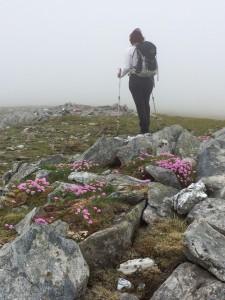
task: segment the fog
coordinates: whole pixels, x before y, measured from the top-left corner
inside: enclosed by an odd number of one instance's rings
[[[154,90],[155,102],[157,113],[187,116],[196,116],[225,119],[225,39],[224,35],[225,25],[225,0],[219,0],[156,0],[115,0],[111,1],[99,0],[37,0],[0,0],[0,37],[1,41],[0,54],[0,106],[49,105],[59,105],[68,102],[91,105],[111,105],[118,102],[119,90],[119,80],[116,76],[118,68],[123,66],[124,52],[129,45],[129,35],[135,28],[140,27],[146,39],[152,42],[158,47],[159,79]],[[121,104],[134,109],[133,100],[128,89],[128,76],[122,78],[120,90]]]

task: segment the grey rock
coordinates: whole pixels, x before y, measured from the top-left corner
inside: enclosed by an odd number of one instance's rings
[[[153,152],[154,148],[153,146],[153,142],[151,136],[150,136],[146,134],[142,135],[138,135],[133,137],[128,137],[127,142],[125,145],[120,147],[117,152],[116,157],[118,158],[122,165],[128,163],[133,157],[138,155],[142,152]]]
[[[76,182],[86,184],[95,181],[102,181],[110,183],[115,185],[119,185],[122,183],[123,185],[136,184],[141,184],[145,183],[143,181],[130,176],[125,175],[121,174],[117,174],[101,175],[84,171],[80,172],[73,172],[69,175],[68,179],[71,181],[75,181]]]
[[[55,188],[52,192],[48,194],[47,198],[47,202],[53,201],[52,200],[53,198],[66,191],[67,189],[76,187],[79,185],[69,183],[61,182],[55,182]]]
[[[117,290],[122,291],[120,290],[127,289],[131,289],[132,285],[131,282],[123,278],[119,278],[118,281],[117,286]]]
[[[150,182],[148,185],[148,204],[146,208],[143,213],[142,217],[144,221],[150,225],[152,225],[153,224],[155,220],[166,217],[171,217],[173,216],[173,212],[171,210],[172,205],[167,205],[166,200],[165,202],[166,197],[170,197],[176,194],[177,194],[178,190],[172,187],[166,186],[160,183],[156,182]]]
[[[141,180],[138,179],[131,176],[120,174],[109,174],[109,175],[104,177],[105,182],[108,182],[114,185],[121,185],[125,186],[126,185],[131,185],[142,184],[140,185],[147,184]]]
[[[212,138],[213,136],[216,140],[216,138],[221,138],[219,137],[224,138],[225,138],[225,127],[216,132],[212,134]]]
[[[1,188],[0,186],[0,198],[2,196],[6,196],[7,195],[9,191],[8,188],[5,187]]]
[[[82,157],[84,160],[88,160],[100,166],[110,166],[115,164],[119,162],[122,164],[126,163],[134,157],[144,151],[153,152],[170,151],[170,152],[174,150],[177,140],[183,129],[180,125],[173,125],[164,129],[152,135],[138,135],[133,137],[129,137],[126,139],[122,137],[103,137],[98,140],[93,146],[83,153]],[[162,148],[162,142],[167,145],[166,149]],[[158,147],[161,150],[157,151]]]
[[[171,141],[177,142],[178,139],[181,134],[184,130],[182,127],[182,126],[175,124],[177,125],[172,125],[168,127],[166,127],[160,131],[157,132],[153,134],[154,140],[159,138],[164,139]]]
[[[81,242],[79,244],[81,251],[90,268],[93,269],[97,267],[104,267],[108,266],[113,259],[118,255],[118,253],[130,247],[132,243],[132,239],[136,230],[139,226],[141,215],[145,206],[145,201],[144,201],[134,207],[131,211],[117,219],[115,223],[110,227],[99,231],[91,235]]]
[[[102,179],[103,177],[97,174],[84,171],[80,172],[72,172],[68,177],[68,178],[70,181],[74,181],[80,183],[86,184],[93,181],[97,181]]]
[[[67,161],[66,157],[61,154],[57,154],[52,156],[51,156],[47,158],[42,159],[38,162],[41,164],[56,164],[65,163]]]
[[[154,294],[150,300],[201,300],[205,299],[210,300],[220,300],[224,299],[225,289],[225,284],[218,280],[214,277],[208,272],[201,268],[193,264],[187,262],[182,264],[176,268],[173,272]]]
[[[189,213],[187,217],[187,221],[190,223],[194,221],[194,219],[198,218],[199,217],[205,218],[205,219],[210,226],[211,226],[216,230],[225,235],[225,200],[221,199],[211,198],[207,198],[207,199],[195,205],[191,211]]]
[[[126,275],[127,274],[131,274],[137,271],[141,271],[145,269],[151,268],[155,265],[155,261],[153,259],[147,258],[138,258],[140,259],[135,259],[129,260],[119,265],[121,266],[117,269],[117,270],[121,272]]]
[[[1,209],[4,203],[7,198],[7,195],[9,191],[9,190],[6,186],[2,188],[0,188],[0,207]]]
[[[188,259],[192,262],[201,266],[207,270],[215,276],[220,280],[224,282],[225,280],[225,265],[224,256],[225,240],[225,236],[220,233],[211,226],[208,223],[204,218],[199,218],[194,220],[194,222],[190,224],[184,235],[184,252]]]
[[[179,182],[176,176],[172,170],[166,169],[165,168],[151,165],[149,165],[145,167],[145,169],[151,177],[153,177],[155,181],[156,181],[168,186],[171,186],[177,189],[181,189],[180,183]]]
[[[68,163],[72,163],[71,164],[77,161],[79,161],[83,160],[83,158],[82,154],[76,154],[74,155],[70,155],[67,157]]]
[[[178,213],[179,214],[183,215],[184,214],[188,214],[190,210],[194,207],[194,205],[207,198],[207,194],[205,192],[205,186],[203,182],[199,180],[199,182],[191,184],[189,187],[182,190],[177,194],[172,197],[173,204],[174,208]]]
[[[137,204],[145,198],[147,197],[141,192],[134,190],[130,191],[118,191],[113,193],[108,196],[108,199],[115,199],[121,201],[122,201],[131,205],[135,205]]]
[[[116,107],[112,106],[99,106],[93,107],[86,105],[82,105],[73,103],[56,106],[36,106],[38,107],[33,106],[19,107],[19,110],[17,107],[9,108],[1,108],[1,113],[0,128],[2,128],[7,124],[24,124],[33,125],[36,123],[46,120],[46,121],[52,116],[62,116],[71,114],[76,115],[78,114],[82,116],[95,115],[117,115],[117,103]],[[120,114],[130,114],[134,115],[136,111],[129,109],[125,106],[120,106]]]
[[[53,172],[50,170],[41,170],[37,171],[35,175],[36,175],[36,178],[46,178]]]
[[[84,260],[77,244],[73,241],[65,238],[64,236],[67,231],[68,227],[65,223],[58,221],[48,226],[36,223],[31,226],[11,243],[4,245],[0,252],[0,299],[15,300],[20,300],[24,299],[31,300],[47,299],[52,300],[73,300],[84,294],[86,289],[89,272],[88,266]]]
[[[200,148],[198,155],[197,172],[198,178],[217,175],[223,175],[225,172],[225,137],[224,135],[220,135],[215,139],[214,139],[201,143]]]
[[[173,152],[174,148],[175,148],[176,142],[183,129],[180,125],[173,125],[169,127],[166,127],[162,130],[155,133],[151,135],[147,134],[134,136],[135,137],[128,137],[127,143],[119,148],[116,156],[122,164],[129,162],[133,157],[138,155],[142,152],[156,153],[158,154],[162,152]]]
[[[224,174],[222,175],[217,175],[206,177],[202,177],[201,179],[204,184],[205,184],[206,188],[206,192],[209,198],[216,198],[225,199],[225,178]]]
[[[38,170],[39,170],[39,168],[38,164],[35,164],[23,163],[19,168],[17,172],[12,175],[9,181],[9,183],[19,182],[26,177],[32,174]]]
[[[177,141],[175,149],[174,148],[174,153],[175,155],[183,157],[183,158],[187,156],[191,157],[195,157],[197,154],[199,150],[200,145],[200,141],[198,139],[185,129],[180,135]]]
[[[32,223],[32,220],[38,212],[39,212],[40,208],[36,208],[36,207],[28,213],[25,217],[25,218],[21,220],[18,224],[15,225],[15,229],[18,233],[19,234],[23,233],[25,231],[29,228]]]
[[[163,152],[168,152],[173,153],[178,139],[181,134],[184,130],[180,125],[173,125],[169,127],[165,127],[164,129],[153,134],[152,133],[152,138],[154,145],[155,151],[158,155],[159,154]]]
[[[14,173],[18,172],[18,171],[20,167],[23,163],[22,161],[18,161],[18,162],[13,163],[12,172]]]
[[[112,137],[106,138],[108,137],[102,137],[91,147],[86,151],[84,152],[83,157],[84,160],[92,161],[94,164],[98,164],[99,166],[103,166],[112,165],[115,163],[116,159],[117,149],[121,147],[126,143],[126,139],[125,139],[121,137]]]
[[[4,185],[9,184],[7,183],[11,180],[10,179],[14,173],[12,172],[14,171],[10,170],[8,171],[3,174],[2,181]]]

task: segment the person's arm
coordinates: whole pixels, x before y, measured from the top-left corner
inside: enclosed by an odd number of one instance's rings
[[[126,49],[124,62],[124,66],[122,72],[121,69],[118,73],[118,77],[121,78],[125,76],[127,74],[128,74],[132,66],[132,61],[131,48],[127,48],[129,49]]]

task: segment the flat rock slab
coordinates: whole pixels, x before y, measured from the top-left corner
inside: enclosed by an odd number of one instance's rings
[[[214,277],[208,272],[201,268],[193,264],[187,262],[180,265],[161,286],[154,294],[151,300],[214,300],[220,300],[224,299],[225,291],[225,284],[218,280]]]
[[[193,262],[201,266],[206,269],[214,275],[221,281],[225,282],[225,236],[220,233],[207,223],[207,221],[203,218],[197,219],[189,226],[184,235],[184,252],[188,259]]]

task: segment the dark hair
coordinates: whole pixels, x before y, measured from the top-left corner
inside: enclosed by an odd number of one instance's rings
[[[140,29],[138,28],[137,28],[130,34],[129,38],[130,42],[132,45],[136,43],[142,43],[144,40],[144,38],[142,34]]]

